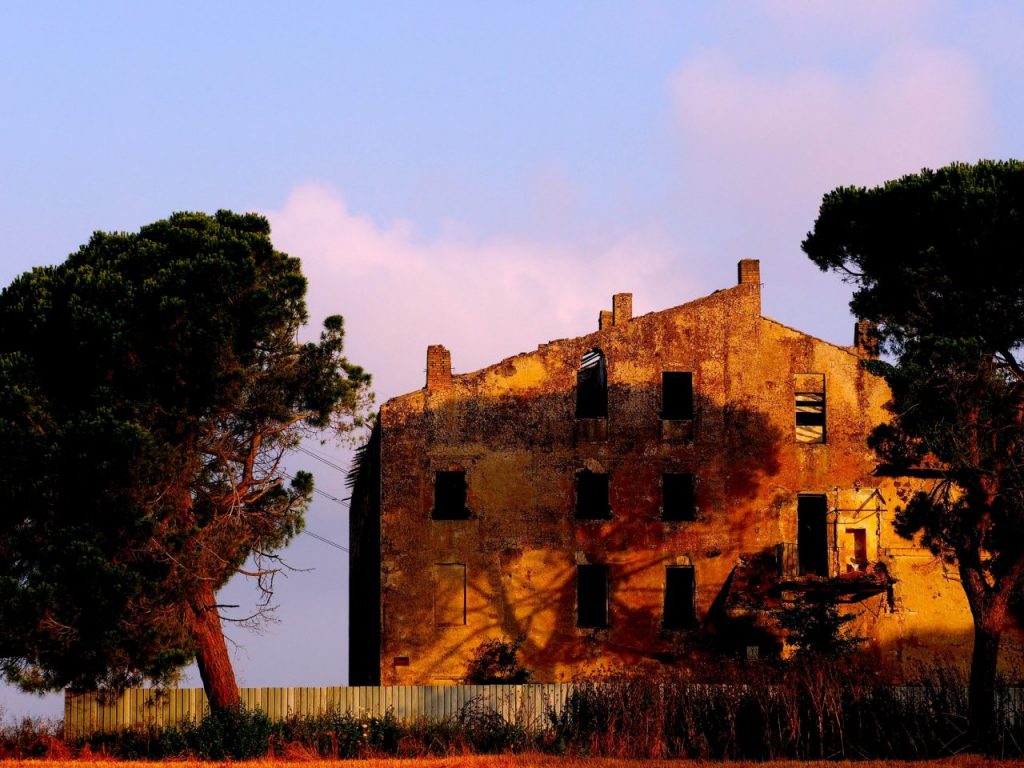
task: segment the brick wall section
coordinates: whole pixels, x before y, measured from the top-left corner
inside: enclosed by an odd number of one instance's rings
[[[738,267],[738,284],[760,284],[760,274],[759,261],[752,259],[744,259],[739,262]]]
[[[429,345],[427,352],[427,367],[426,388],[432,390],[446,389],[451,386],[452,381],[451,362],[451,353],[442,345]]]

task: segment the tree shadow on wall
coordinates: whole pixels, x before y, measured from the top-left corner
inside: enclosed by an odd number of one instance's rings
[[[426,393],[427,408],[390,412],[383,424],[379,467],[367,462],[365,481],[353,493],[353,533],[366,541],[353,543],[352,621],[361,642],[353,642],[352,681],[377,682],[359,671],[382,668],[384,683],[400,679],[397,663],[408,662],[417,680],[456,679],[479,644],[491,639],[525,637],[520,656],[541,682],[567,669],[684,659],[701,644],[701,624],[741,553],[764,547],[758,531],[777,528],[768,486],[793,438],[786,426],[748,403],[718,404],[696,393],[691,419],[661,420],[661,386],[610,386],[606,420],[576,420],[574,391],[464,398],[456,391]],[[577,627],[577,565],[608,565],[607,627]],[[663,626],[666,567],[693,567],[696,629],[666,630]],[[436,566],[461,563],[466,565],[465,625],[438,626]],[[465,471],[467,520],[432,520],[436,472]],[[609,519],[580,520],[576,515],[577,474],[584,471],[608,476]],[[666,474],[694,475],[693,520],[663,520],[662,485]]]

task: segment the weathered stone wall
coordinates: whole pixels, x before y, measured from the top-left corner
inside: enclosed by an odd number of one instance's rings
[[[877,478],[866,438],[873,425],[885,418],[886,385],[860,367],[857,348],[831,345],[761,316],[758,262],[741,262],[739,285],[675,308],[634,318],[627,295],[617,295],[612,316],[602,311],[599,331],[584,337],[554,341],[475,373],[452,376],[447,349],[430,347],[427,388],[391,400],[381,408],[380,479],[380,675],[381,684],[457,682],[474,650],[484,639],[524,637],[522,660],[539,681],[558,680],[589,669],[689,658],[714,626],[741,564],[759,556],[773,558],[796,543],[798,495],[821,494],[828,500],[830,576],[857,568],[853,529],[863,530],[868,561],[883,564],[894,585],[848,604],[882,661],[910,661],[947,650],[961,659],[970,645],[970,618],[960,586],[928,552],[896,537],[891,524],[899,493],[922,481]],[[609,566],[609,627],[577,628],[576,567],[585,562]],[[661,628],[667,565],[693,565],[698,629],[668,630]],[[598,347],[607,363],[608,419],[575,419],[576,376],[583,354]],[[793,393],[798,373],[824,376],[825,442],[818,444],[796,441]],[[697,520],[665,523],[661,518],[661,479],[664,472],[690,472],[696,476]],[[610,520],[575,520],[575,474],[582,469],[609,473]],[[466,472],[468,520],[432,520],[435,472],[455,470]],[[694,419],[664,422],[660,417],[662,371],[692,372]],[[755,610],[746,635],[736,622],[720,629],[740,647],[760,644]],[[459,607],[460,564],[465,574],[464,624]],[[372,622],[377,614],[367,611],[352,622]]]

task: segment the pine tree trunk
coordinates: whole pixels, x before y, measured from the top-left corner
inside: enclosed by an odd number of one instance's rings
[[[1001,638],[1000,623],[988,621],[976,621],[968,692],[971,735],[977,748],[983,751],[987,751],[995,747],[996,723],[997,719],[995,690],[998,655]]]
[[[217,612],[215,594],[208,582],[201,582],[196,592],[189,599],[188,609],[189,629],[196,646],[196,659],[203,685],[212,711],[219,711],[237,707],[240,701],[238,688],[223,633],[220,618]]]

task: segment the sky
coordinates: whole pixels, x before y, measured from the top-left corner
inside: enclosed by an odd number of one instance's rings
[[[521,3],[421,2],[62,2],[38,0],[0,5],[0,286],[33,266],[61,262],[95,231],[131,231],[178,210],[257,210],[269,218],[276,247],[302,259],[313,326],[329,313],[345,316],[347,357],[372,372],[377,402],[423,386],[427,344],[446,344],[457,373],[472,371],[550,340],[590,333],[615,292],[633,292],[634,315],[664,309],[735,283],[738,259],[760,258],[765,315],[835,343],[851,344],[850,287],[815,267],[799,250],[825,192],[842,185],[872,186],[925,167],[1024,156],[1024,6],[1014,2],[931,0],[760,0]],[[228,628],[239,684],[249,686],[339,685],[347,681],[347,553],[310,536],[300,536],[285,553],[294,570],[277,582],[277,621],[258,632]],[[347,546],[344,473],[306,453],[288,465],[313,471],[320,490],[307,516],[310,531]],[[61,696],[35,697],[0,687],[0,708],[8,719],[29,715],[60,716]],[[349,453],[327,434],[313,452],[344,469]],[[252,605],[255,590],[232,581],[222,602]],[[193,669],[182,684],[199,685]]]

